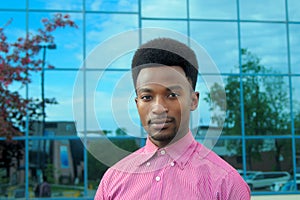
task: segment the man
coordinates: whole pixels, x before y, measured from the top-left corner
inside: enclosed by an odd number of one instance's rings
[[[198,105],[199,93],[195,91],[198,73],[198,66],[195,54],[189,47],[175,40],[166,38],[160,38],[147,42],[136,51],[132,61],[132,75],[137,97],[135,101],[142,124],[148,134],[146,145],[142,148],[123,159],[107,171],[101,181],[95,196],[95,200],[166,200],[171,199],[186,200],[246,200],[250,199],[250,192],[248,186],[236,170],[214,153],[197,142],[193,137],[189,128],[190,112],[196,109]]]
[[[41,183],[37,186],[35,191],[36,197],[51,197],[51,187],[49,183],[48,184],[47,176],[43,175],[43,182]]]

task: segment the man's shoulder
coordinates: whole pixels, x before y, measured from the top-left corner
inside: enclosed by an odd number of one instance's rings
[[[221,175],[226,176],[229,174],[234,173],[238,174],[236,169],[227,162],[213,151],[213,150],[207,148],[203,145],[199,143],[198,142],[198,147],[193,158],[193,162],[199,164],[196,166],[208,168],[207,169],[212,172],[211,173],[217,175],[215,176],[219,176]]]

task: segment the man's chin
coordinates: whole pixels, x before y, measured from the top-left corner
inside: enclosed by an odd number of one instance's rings
[[[170,132],[170,130],[164,129],[160,130],[156,130],[152,131],[151,132],[149,135],[152,139],[157,141],[164,142],[172,141],[175,137],[176,136],[176,132]]]

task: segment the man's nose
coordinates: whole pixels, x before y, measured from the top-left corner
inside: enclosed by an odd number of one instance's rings
[[[168,107],[166,101],[163,97],[159,97],[155,98],[155,100],[152,106],[152,112],[155,114],[161,114],[167,112],[168,112]]]

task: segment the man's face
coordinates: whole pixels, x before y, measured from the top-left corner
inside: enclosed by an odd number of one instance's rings
[[[189,82],[185,75],[185,73],[181,67],[175,66],[170,67],[168,66],[163,66],[157,67],[150,67],[142,69],[137,77],[136,88],[137,95],[136,102],[137,107],[142,124],[148,134],[151,141],[155,144],[160,147],[164,146],[181,138],[189,131],[189,121],[190,111],[196,110],[198,103],[198,93],[194,92],[193,91]]]

